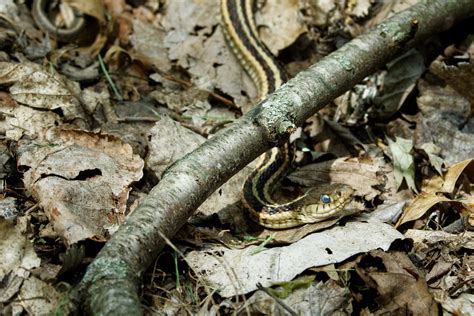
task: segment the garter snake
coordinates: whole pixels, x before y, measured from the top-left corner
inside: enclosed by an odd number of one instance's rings
[[[86,19],[83,14],[80,13],[75,9],[69,6],[68,9],[72,11],[73,17],[70,25],[64,27],[59,27],[53,24],[50,17],[48,13],[51,10],[56,6],[61,4],[56,3],[56,1],[46,0],[34,0],[32,4],[32,10],[31,8],[32,15],[37,25],[46,32],[50,33],[60,41],[70,41],[74,40],[78,37],[80,33],[84,31],[86,27]]]
[[[272,199],[272,191],[275,185],[290,169],[294,156],[293,146],[288,143],[280,147],[276,147],[262,155],[256,168],[244,183],[242,191],[242,200],[252,219],[262,226],[273,229],[282,229],[326,220],[344,215],[344,210],[352,199],[354,191],[351,187],[341,184],[334,184],[328,185],[322,190],[310,190],[301,196],[289,202],[279,203]],[[254,0],[220,0],[222,28],[227,41],[232,51],[251,78],[259,91],[259,97],[263,99],[286,81],[285,73],[268,50],[257,37],[257,29],[253,18],[254,6]]]

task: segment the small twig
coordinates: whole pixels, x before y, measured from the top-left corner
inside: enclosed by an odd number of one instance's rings
[[[176,279],[175,281],[176,285],[176,289],[179,290],[180,288],[180,277],[178,265],[178,254],[179,253],[175,252],[173,254],[174,263],[175,267],[175,271]]]
[[[464,280],[449,290],[448,289],[448,293],[451,297],[452,294],[453,296],[455,292],[461,288],[466,284],[472,283],[474,280],[474,278],[471,278]]]
[[[98,58],[100,67],[113,91],[116,97],[119,101],[123,101],[123,99],[119,92],[117,87],[112,79],[109,74],[104,62],[102,58],[99,53]]]
[[[265,240],[252,251],[250,252],[252,253],[249,254],[254,255],[266,249],[265,246],[270,243],[270,242],[274,240],[275,234],[273,234],[271,235],[266,237]]]
[[[117,118],[117,122],[151,122],[153,123],[158,121],[161,119],[158,117],[134,117],[126,116],[128,117],[123,117]]]
[[[296,312],[279,298],[269,291],[264,287],[263,287],[261,283],[260,282],[256,284],[257,289],[258,289],[264,292],[275,300],[278,304],[292,315],[296,316],[299,314]]]

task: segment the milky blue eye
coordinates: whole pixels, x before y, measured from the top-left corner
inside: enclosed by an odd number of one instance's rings
[[[320,194],[320,201],[325,204],[328,204],[332,202],[332,200],[330,196],[326,194],[322,194],[321,196]]]

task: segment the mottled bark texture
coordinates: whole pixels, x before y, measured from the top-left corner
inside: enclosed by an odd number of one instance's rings
[[[200,204],[215,190],[233,175],[256,157],[287,137],[293,129],[328,103],[399,54],[422,42],[432,34],[446,30],[456,22],[474,13],[474,0],[431,0],[422,2],[400,13],[352,41],[289,81],[246,115],[176,163],[168,170],[159,183],[104,247],[89,267],[80,287],[86,310],[93,314],[108,315],[142,315],[138,291],[142,275],[165,245],[162,235],[171,238]]]

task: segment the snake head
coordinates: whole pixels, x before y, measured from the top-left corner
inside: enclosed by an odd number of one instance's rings
[[[322,189],[316,192],[311,191],[311,194],[319,194],[319,202],[325,205],[329,205],[333,203],[339,202],[352,199],[355,192],[353,188],[347,185],[343,184],[331,184]]]
[[[321,221],[339,216],[344,213],[346,208],[351,201],[355,192],[353,188],[344,184],[332,184],[324,186],[323,188],[314,188],[310,190],[305,194],[305,198],[301,202],[306,205],[301,207],[301,211],[298,216],[300,220],[306,223],[309,223]]]
[[[309,204],[313,204],[330,205],[339,201],[344,200],[352,199],[355,191],[351,186],[345,184],[341,184],[335,183],[316,188],[312,188],[306,192],[306,196],[305,203]]]

